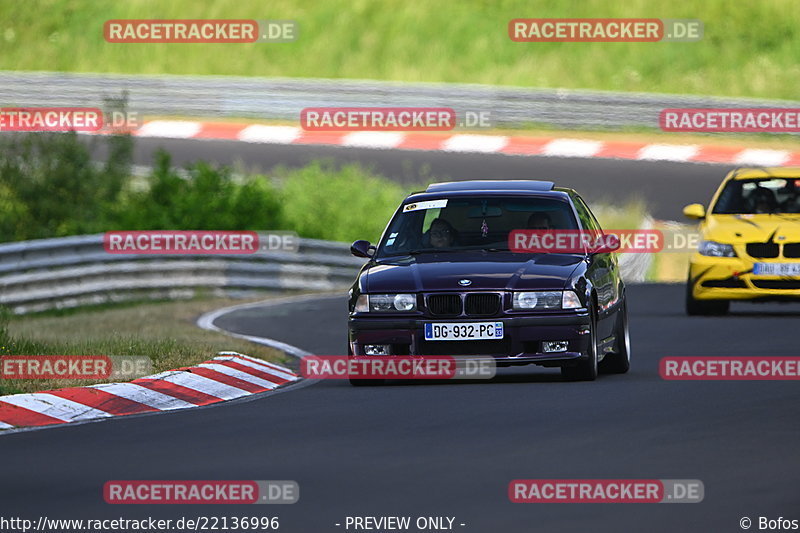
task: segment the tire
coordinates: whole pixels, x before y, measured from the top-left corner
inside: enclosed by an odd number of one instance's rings
[[[594,381],[598,374],[597,328],[597,323],[596,312],[593,307],[590,310],[590,336],[588,352],[588,358],[585,360],[580,360],[575,366],[561,366],[562,377],[566,380],[571,381]]]
[[[724,315],[728,313],[730,305],[729,300],[699,300],[694,298],[692,292],[693,284],[689,276],[686,285],[686,289],[685,308],[687,315],[694,316],[703,316]]]
[[[617,323],[615,329],[615,335],[616,339],[614,352],[607,354],[599,365],[599,369],[602,373],[617,374],[627,373],[630,368],[630,342],[628,322],[627,303],[624,298],[622,308],[617,315]]]
[[[386,380],[380,379],[357,379],[349,378],[349,381],[352,386],[357,387],[379,386],[384,384]]]

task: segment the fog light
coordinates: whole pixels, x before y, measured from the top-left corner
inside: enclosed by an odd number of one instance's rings
[[[364,351],[365,355],[374,356],[384,356],[389,355],[390,349],[390,345],[364,345]]]
[[[543,341],[543,352],[546,353],[562,352],[566,352],[568,347],[568,341]]]

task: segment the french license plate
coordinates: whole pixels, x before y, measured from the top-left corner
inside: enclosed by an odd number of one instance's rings
[[[465,322],[463,323],[426,323],[424,326],[425,340],[479,340],[502,339],[504,334],[503,322]]]
[[[800,276],[800,263],[754,263],[753,275],[766,275],[789,276]]]

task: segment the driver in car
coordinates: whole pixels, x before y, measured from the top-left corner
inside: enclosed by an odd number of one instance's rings
[[[774,194],[768,189],[761,187],[757,187],[751,195],[754,207],[753,211],[757,214],[771,213],[775,211],[777,202],[776,202]]]
[[[434,248],[446,248],[452,246],[455,242],[455,229],[446,221],[440,218],[437,218],[432,221],[428,234],[430,246]]]

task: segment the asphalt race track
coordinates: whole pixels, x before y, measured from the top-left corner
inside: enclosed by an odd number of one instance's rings
[[[723,318],[690,318],[683,315],[681,286],[643,285],[629,287],[634,366],[628,375],[602,377],[593,383],[563,383],[557,371],[532,367],[502,370],[492,382],[450,383],[399,383],[376,388],[353,388],[341,381],[321,381],[273,396],[214,407],[13,434],[0,438],[0,456],[3,460],[0,500],[4,516],[80,518],[279,515],[283,531],[311,532],[342,531],[346,515],[455,516],[458,531],[740,531],[738,521],[743,516],[791,517],[800,507],[798,448],[800,404],[796,382],[665,382],[658,376],[658,360],[665,355],[796,355],[797,306],[734,306],[732,316]],[[300,483],[300,502],[287,506],[114,506],[103,503],[101,485],[112,479],[291,479]],[[705,486],[705,501],[692,504],[511,504],[506,487],[515,478],[622,478],[701,479]],[[320,354],[341,354],[344,348],[346,314],[343,296],[280,306],[242,310],[220,317],[215,324],[232,330],[274,338]]]
[[[136,138],[135,161],[137,165],[153,166],[155,150],[164,147],[173,157],[173,163],[180,166],[201,159],[229,165],[236,164],[246,169],[267,172],[276,166],[298,167],[320,158],[340,164],[358,162],[394,180],[414,188],[431,182],[466,179],[552,179],[556,184],[575,188],[589,203],[601,202],[620,205],[632,198],[644,198],[652,215],[658,219],[683,221],[682,208],[691,202],[707,203],[726,173],[734,166],[658,161],[639,161],[580,158],[510,156],[506,155],[388,150],[342,147],[260,144],[231,141]],[[99,159],[105,154],[101,142],[94,153]]]

